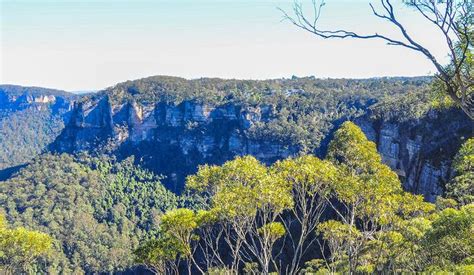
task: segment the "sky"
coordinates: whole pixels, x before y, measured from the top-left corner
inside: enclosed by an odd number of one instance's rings
[[[0,83],[47,87],[73,91],[99,90],[121,82],[156,75],[168,75],[189,78],[212,77],[247,79],[264,79],[297,76],[314,76],[320,78],[362,78],[388,76],[415,76],[432,74],[435,70],[429,61],[418,53],[397,46],[387,46],[383,41],[350,39],[340,40],[325,40],[297,28],[284,20],[280,8],[291,11],[292,1],[252,0],[85,0],[81,1],[63,0],[0,0]],[[319,24],[326,29],[344,28],[365,33],[385,33],[395,36],[399,35],[394,27],[372,16],[367,0],[327,0]],[[400,20],[405,23],[410,33],[431,49],[440,60],[446,60],[446,51],[437,31],[410,9],[396,5]],[[302,0],[310,15],[311,0]]]

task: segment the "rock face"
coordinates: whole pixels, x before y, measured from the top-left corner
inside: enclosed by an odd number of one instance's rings
[[[218,106],[213,106],[190,101],[185,101],[177,105],[164,103],[145,105],[135,102],[117,105],[110,104],[107,96],[97,100],[76,104],[69,126],[65,130],[52,146],[53,150],[63,152],[73,152],[83,150],[96,150],[96,148],[105,148],[114,152],[121,157],[134,156],[150,169],[165,176],[165,184],[174,191],[181,191],[186,176],[196,171],[199,165],[208,163],[213,164],[220,164],[239,155],[253,155],[262,161],[268,163],[293,155],[299,152],[297,148],[263,140],[253,140],[247,137],[246,130],[254,124],[265,119],[266,108],[241,107],[230,104]]]
[[[70,116],[76,96],[63,91],[32,87],[26,87],[11,85],[0,85],[0,180],[2,177],[2,170],[24,164],[42,152],[59,135]]]
[[[73,152],[83,150],[97,151],[100,147],[121,157],[134,155],[137,160],[153,171],[166,176],[164,183],[171,189],[178,192],[182,189],[186,176],[195,172],[200,164],[220,164],[239,155],[252,155],[267,163],[298,154],[298,147],[284,145],[266,140],[255,140],[248,137],[247,130],[256,123],[269,121],[269,106],[253,107],[245,107],[229,104],[217,106],[189,101],[185,101],[177,105],[161,102],[146,105],[135,102],[113,105],[106,95],[97,99],[76,104],[70,123],[52,146],[53,150],[63,152]],[[432,113],[419,121],[397,122],[388,122],[372,119],[368,114],[356,119],[356,123],[361,127],[369,139],[375,142],[383,159],[400,177],[406,189],[415,193],[422,194],[431,202],[443,192],[443,186],[450,177],[450,161],[458,150],[463,136],[472,136],[472,124],[456,111],[445,113]]]
[[[369,139],[375,142],[384,162],[392,168],[400,177],[406,190],[423,195],[428,201],[435,201],[436,197],[442,195],[445,184],[451,177],[451,161],[459,148],[463,139],[473,135],[473,125],[465,116],[458,111],[440,112],[432,111],[421,120],[401,122],[391,122],[372,120],[366,116],[356,120],[356,122],[366,134]]]
[[[0,109],[14,111],[22,110],[28,108],[35,108],[38,110],[42,110],[51,109],[55,112],[67,110],[68,111],[72,110],[73,106],[72,102],[73,102],[76,96],[63,91],[42,88],[30,87],[26,87],[11,85],[0,85]]]

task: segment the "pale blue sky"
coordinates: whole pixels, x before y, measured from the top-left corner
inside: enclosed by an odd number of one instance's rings
[[[127,80],[162,74],[189,78],[210,77],[257,79],[302,76],[360,78],[382,76],[403,76],[426,75],[435,71],[430,63],[418,54],[405,49],[386,45],[379,41],[341,40],[323,40],[296,28],[286,21],[281,22],[282,14],[276,7],[290,9],[292,1],[251,0],[187,0],[123,1],[101,0],[78,1],[40,0],[0,0],[0,83],[41,86],[70,90],[82,90],[99,89]],[[320,23],[324,26],[344,27],[364,32],[391,32],[391,26],[373,18],[367,0],[326,0],[327,4]],[[445,50],[435,31],[407,8],[400,8],[400,17],[414,34],[430,47],[441,58],[445,57]]]

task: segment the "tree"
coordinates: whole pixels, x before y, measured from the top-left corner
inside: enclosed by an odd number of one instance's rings
[[[168,235],[162,235],[157,238],[145,242],[138,248],[134,252],[135,259],[136,263],[142,264],[148,269],[156,274],[179,274],[178,264],[177,260],[179,255],[184,249],[176,238],[172,238]]]
[[[253,157],[248,156],[244,157],[238,157],[234,160],[226,163],[220,167],[214,166],[202,166],[196,175],[188,178],[187,188],[209,196],[210,209],[218,218],[218,225],[222,227],[218,234],[224,234],[223,238],[232,255],[231,272],[238,272],[240,265],[245,261],[257,260],[264,274],[268,274],[272,264],[274,265],[273,246],[277,240],[283,236],[285,231],[283,225],[278,222],[283,211],[292,207],[293,203],[291,195],[291,185],[281,177],[273,177],[268,168]]]
[[[222,242],[225,228],[220,224],[216,211],[212,210],[198,210],[196,214],[196,219],[199,226],[197,234],[201,238],[197,244],[199,249],[202,253],[202,257],[205,263],[205,267],[208,272],[213,269],[226,266],[225,260],[222,254]]]
[[[27,230],[26,228],[21,227],[10,229],[7,226],[5,218],[1,213],[0,216],[0,274],[2,270],[7,274],[24,273],[36,272],[34,266],[38,258],[45,256],[52,251],[53,239],[49,236],[47,234],[36,231]]]
[[[453,167],[455,175],[453,179],[447,184],[446,188],[446,192],[447,196],[454,199],[458,202],[464,205],[474,203],[474,138],[470,138],[462,145],[460,149],[453,162]]]
[[[314,156],[308,155],[292,159],[291,158],[277,162],[271,167],[274,177],[280,177],[291,184],[292,188],[293,207],[289,209],[287,215],[284,215],[283,223],[289,236],[289,253],[291,255],[291,262],[287,269],[286,273],[291,274],[298,273],[301,268],[301,260],[312,246],[317,239],[314,232],[320,221],[323,213],[327,205],[326,198],[328,194],[330,183],[336,180],[338,171],[336,167],[328,161],[321,160]]]
[[[219,218],[219,222],[223,229],[224,234],[223,238],[232,255],[232,263],[230,267],[232,272],[237,272],[240,264],[243,262],[242,258],[244,253],[243,248],[245,241],[252,228],[257,212],[257,194],[254,188],[266,179],[267,168],[252,157],[243,157],[227,162],[220,167],[216,166],[201,166],[197,174],[188,178],[186,188],[195,191],[203,193],[204,196],[208,196],[210,208]]]
[[[285,18],[298,27],[324,39],[337,38],[379,39],[385,41],[389,45],[401,46],[419,53],[429,59],[438,72],[437,77],[444,85],[445,90],[452,100],[459,105],[470,118],[474,120],[474,81],[472,53],[474,38],[474,9],[471,0],[403,0],[404,4],[415,9],[417,13],[437,28],[441,36],[446,42],[451,62],[447,65],[441,64],[431,51],[410,34],[406,26],[399,21],[394,7],[390,0],[380,0],[381,6],[381,11],[370,3],[370,7],[374,16],[392,24],[401,35],[401,39],[377,33],[371,34],[359,34],[352,31],[342,30],[323,30],[318,27],[318,23],[325,1],[312,0],[311,15],[307,14],[301,2],[295,1],[293,10],[294,14],[290,15],[283,10]]]
[[[198,225],[194,211],[184,208],[180,208],[178,209],[170,210],[163,215],[161,221],[161,231],[171,239],[175,239],[180,249],[180,254],[186,258],[188,265],[188,271],[191,275],[191,265],[193,264],[199,269],[201,273],[204,273],[196,262],[194,258],[194,252],[192,246],[192,241],[197,240],[198,236],[193,233],[198,226]]]
[[[329,146],[327,158],[337,166],[339,171],[338,178],[330,183],[330,194],[327,201],[335,213],[337,219],[322,223],[318,227],[319,232],[323,235],[323,239],[327,241],[331,254],[330,264],[335,268],[342,263],[346,272],[353,274],[357,271],[373,272],[375,264],[384,264],[377,261],[377,257],[372,257],[369,261],[363,258],[365,252],[374,242],[380,244],[387,232],[392,231],[398,223],[407,216],[415,215],[433,210],[433,206],[428,203],[424,203],[422,197],[413,195],[403,191],[397,175],[386,165],[381,162],[381,158],[378,154],[374,143],[368,140],[358,126],[351,122],[345,122],[336,132]],[[348,267],[344,266],[346,261]]]
[[[459,210],[451,208],[446,209],[440,212],[433,221],[431,227],[426,233],[423,242],[423,247],[427,254],[427,269],[433,269],[444,270],[442,269],[455,270],[456,265],[474,265],[474,239],[473,235],[474,217],[474,204],[461,206]]]

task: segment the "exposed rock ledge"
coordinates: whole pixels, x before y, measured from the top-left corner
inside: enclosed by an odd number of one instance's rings
[[[106,96],[97,100],[77,103],[69,125],[53,145],[54,150],[69,152],[96,149],[99,145],[123,157],[133,154],[150,169],[167,177],[165,182],[171,189],[180,190],[186,176],[196,171],[198,165],[206,163],[219,164],[238,155],[252,154],[265,163],[269,163],[298,153],[298,146],[290,146],[264,140],[251,140],[245,132],[255,123],[268,121],[268,110],[265,106],[257,107],[243,107],[230,104],[219,106],[212,106],[191,101],[185,101],[178,105],[163,103],[141,105],[135,102],[112,106]],[[467,123],[455,123],[456,119],[461,119],[459,113],[433,114],[423,120],[400,123],[379,121],[372,119],[367,115],[356,120],[368,137],[376,143],[384,162],[397,172],[407,190],[424,195],[428,200],[432,201],[443,192],[443,185],[451,177],[450,161],[460,145],[462,135],[472,135],[472,127]]]

